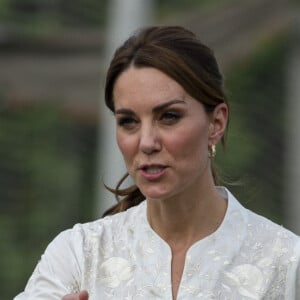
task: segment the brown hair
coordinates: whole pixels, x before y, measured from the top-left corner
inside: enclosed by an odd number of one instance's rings
[[[111,62],[107,73],[105,91],[105,101],[108,108],[114,113],[114,106],[113,91],[116,80],[120,74],[131,66],[138,67],[152,67],[161,71],[173,79],[181,85],[189,95],[203,104],[207,113],[212,112],[217,105],[226,101],[223,78],[212,50],[206,46],[190,31],[184,28],[177,26],[156,26],[142,29],[130,37],[121,47],[117,49]],[[128,175],[127,173],[119,182],[115,189],[107,187],[116,196],[118,203],[104,213],[104,216],[120,212],[125,210],[142,202],[145,198],[136,185],[125,189],[119,189]],[[214,169],[211,169],[216,183],[216,175]],[[223,136],[222,143],[224,146],[225,141]],[[123,199],[119,199],[120,195]]]

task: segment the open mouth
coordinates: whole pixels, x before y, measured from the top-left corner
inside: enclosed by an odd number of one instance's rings
[[[157,174],[162,172],[165,168],[166,167],[160,166],[146,166],[142,168],[143,171],[149,174]]]

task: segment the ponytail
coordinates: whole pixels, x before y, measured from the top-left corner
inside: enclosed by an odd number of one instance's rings
[[[127,172],[120,180],[117,185],[115,189],[109,187],[105,185],[106,188],[115,195],[116,201],[117,199],[117,204],[114,205],[103,213],[102,217],[103,217],[125,211],[131,207],[135,206],[139,204],[143,201],[145,200],[145,196],[140,192],[139,188],[135,185],[132,186],[124,189],[120,189],[121,186],[125,180],[129,175]],[[120,197],[124,197],[121,200]]]

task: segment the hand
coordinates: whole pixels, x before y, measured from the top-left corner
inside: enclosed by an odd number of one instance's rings
[[[88,300],[89,296],[88,297],[88,292],[86,291],[80,291],[82,292],[72,294],[66,295],[61,299],[63,300]]]

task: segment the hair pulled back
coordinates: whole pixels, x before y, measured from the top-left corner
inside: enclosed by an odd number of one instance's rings
[[[127,40],[116,51],[113,57],[107,72],[105,90],[105,102],[108,107],[113,113],[115,109],[113,95],[114,86],[118,76],[127,69],[132,66],[137,68],[148,67],[156,68],[164,73],[180,84],[189,95],[203,104],[207,113],[212,112],[217,105],[226,101],[223,78],[212,50],[206,46],[190,31],[182,27],[176,26],[154,26],[142,29],[138,31]],[[107,187],[116,196],[118,203],[105,212],[103,216],[118,213],[138,204],[146,198],[135,185],[125,189],[120,189],[121,185],[129,174],[125,174],[119,182],[115,189]],[[214,178],[216,182],[215,172],[212,168]],[[221,143],[224,145],[224,136]],[[120,201],[119,197],[123,197]]]

